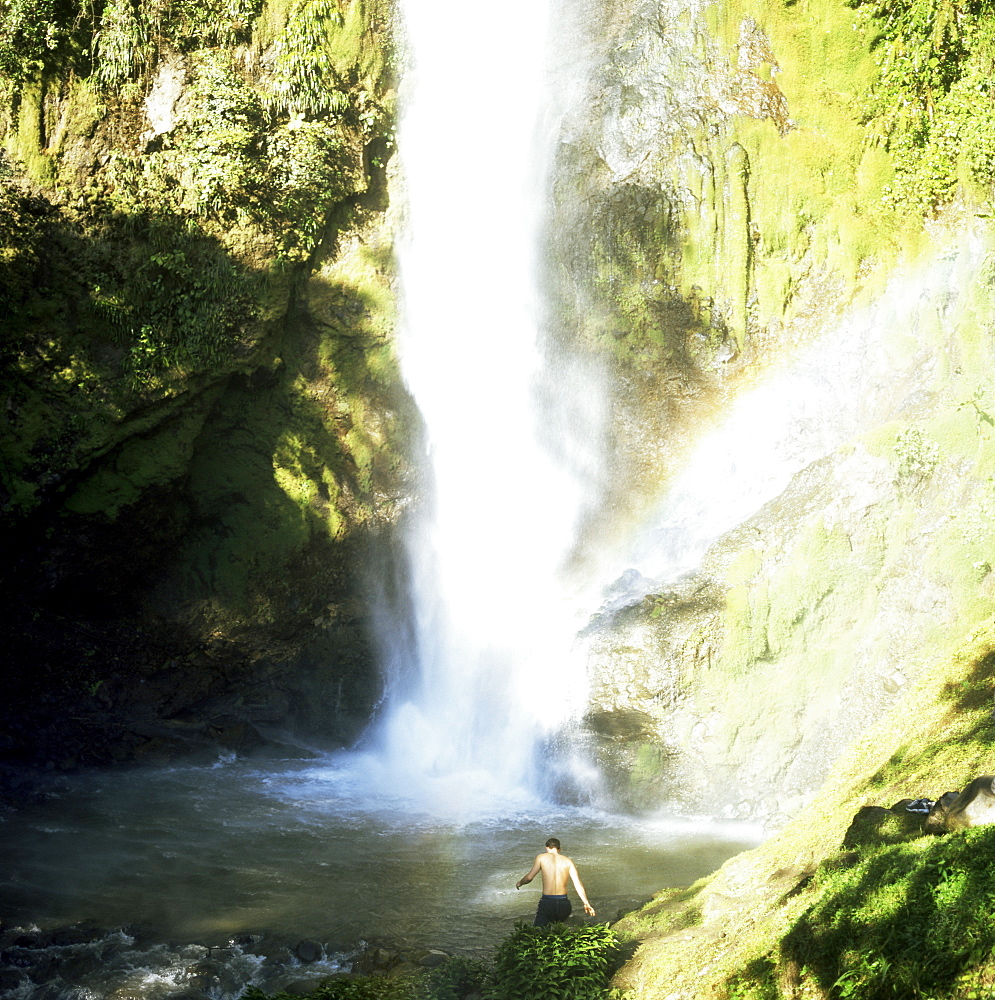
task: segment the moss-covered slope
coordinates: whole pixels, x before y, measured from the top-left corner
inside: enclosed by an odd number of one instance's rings
[[[995,911],[990,889],[992,834],[990,828],[945,835],[920,835],[915,823],[858,837],[846,836],[861,806],[890,806],[904,799],[935,798],[993,770],[993,637],[989,628],[969,638],[951,659],[931,670],[836,766],[815,800],[794,820],[761,847],[730,861],[719,872],[688,890],[664,892],[640,912],[625,917],[616,928],[641,942],[638,952],[617,980],[638,997],[983,997],[995,974],[991,960]]]

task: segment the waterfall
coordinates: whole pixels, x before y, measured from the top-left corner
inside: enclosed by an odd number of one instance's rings
[[[585,702],[584,667],[570,652],[578,625],[563,575],[590,492],[584,470],[601,436],[597,393],[578,385],[566,367],[551,374],[542,350],[542,299],[536,282],[545,185],[556,122],[546,65],[549,12],[545,0],[515,0],[497,9],[429,0],[402,2],[410,65],[402,90],[403,111],[398,137],[407,212],[398,252],[402,306],[400,349],[403,375],[426,426],[427,495],[409,528],[411,625],[394,628],[386,702],[373,737],[383,769],[377,782],[420,800],[504,796],[533,788],[534,748]],[[551,443],[552,428],[572,427],[574,444]],[[558,383],[557,398],[539,405],[538,386]]]

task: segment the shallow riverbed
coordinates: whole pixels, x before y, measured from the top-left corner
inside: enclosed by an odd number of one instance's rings
[[[536,802],[524,794],[493,801],[485,812],[465,788],[449,787],[428,812],[417,803],[368,793],[373,775],[355,754],[306,761],[254,762],[228,758],[209,765],[52,777],[43,784],[40,800],[2,815],[2,917],[7,928],[56,928],[83,922],[103,930],[93,941],[45,945],[50,955],[43,975],[37,972],[39,948],[12,948],[8,929],[5,981],[16,997],[80,997],[125,992],[128,996],[165,997],[192,983],[191,967],[216,965],[207,993],[218,998],[236,996],[250,980],[269,986],[343,967],[363,941],[384,942],[401,949],[436,948],[485,958],[518,919],[531,919],[538,896],[537,882],[518,892],[514,886],[550,834],[561,837],[564,852],[575,859],[599,918],[610,920],[663,887],[689,884],[757,840],[757,830],[725,823],[663,816],[637,819]],[[326,956],[317,965],[299,966],[289,949],[302,938],[321,942]]]

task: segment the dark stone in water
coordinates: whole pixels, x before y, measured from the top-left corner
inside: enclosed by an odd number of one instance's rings
[[[0,963],[7,966],[23,968],[31,965],[34,960],[32,956],[28,950],[23,948],[6,949],[0,953]]]
[[[104,936],[104,931],[94,927],[74,925],[68,927],[58,928],[50,933],[50,944],[61,947],[90,943]]]
[[[419,957],[417,961],[418,965],[424,968],[436,968],[444,964],[448,961],[450,956],[446,953],[435,949],[430,949]]]
[[[16,989],[25,982],[25,977],[23,973],[17,970],[11,969],[4,969],[0,971],[0,991],[12,991]]]
[[[294,955],[302,962],[309,964],[319,960],[323,954],[323,950],[320,943],[309,939],[305,939],[297,943],[293,950]]]
[[[352,964],[352,971],[361,974],[368,974],[385,971],[397,963],[399,957],[396,952],[380,947],[371,947],[356,957]]]
[[[72,957],[62,962],[59,967],[59,975],[68,982],[75,982],[91,974],[101,965],[101,960],[97,955],[90,953]]]
[[[222,969],[220,963],[208,960],[196,963],[185,970],[188,983],[190,987],[196,990],[206,990],[216,986],[219,982]]]
[[[60,970],[59,962],[55,958],[44,956],[40,956],[27,970],[30,978],[33,982],[40,985],[45,984],[56,978],[59,974]]]

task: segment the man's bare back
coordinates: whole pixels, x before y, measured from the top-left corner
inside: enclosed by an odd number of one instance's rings
[[[516,882],[516,889],[532,881],[535,876],[541,872],[543,896],[566,897],[568,882],[572,882],[575,889],[583,904],[585,912],[591,916],[595,916],[596,912],[589,902],[575,865],[570,858],[559,853],[559,842],[554,838],[549,839],[545,853],[537,855],[530,871]]]
[[[571,872],[576,870],[571,859],[552,851],[536,856],[535,863],[539,866],[542,876],[542,889],[544,894],[551,895],[559,895],[566,894]]]

